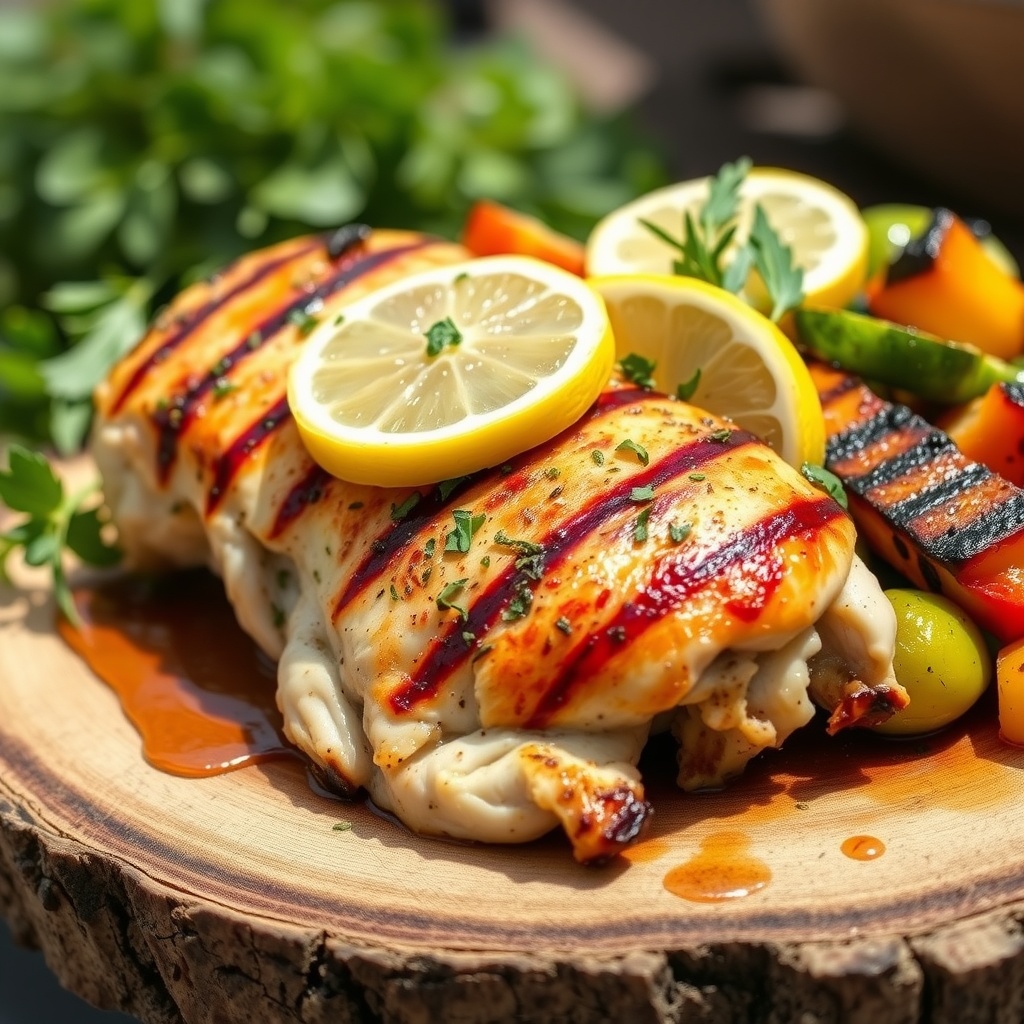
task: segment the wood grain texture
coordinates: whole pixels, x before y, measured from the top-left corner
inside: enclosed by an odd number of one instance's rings
[[[757,768],[725,794],[683,797],[656,785],[654,832],[631,860],[603,869],[581,869],[558,837],[520,848],[461,845],[416,837],[360,804],[340,804],[312,793],[298,765],[271,764],[205,780],[176,779],[148,766],[113,694],[54,637],[51,607],[41,590],[0,591],[0,907],[20,940],[41,946],[61,982],[99,1006],[125,1010],[152,1024],[264,1024],[332,1022],[667,1021],[837,1022],[962,1024],[1024,1020],[1024,817],[1017,811],[1024,786],[1024,753],[1001,745],[985,715],[967,732],[930,742],[927,755],[905,746],[885,756],[837,746],[839,766],[778,760]],[[686,902],[664,890],[663,876],[712,840],[734,834],[771,872],[770,884],[747,898],[715,903]],[[857,862],[840,854],[843,839],[863,832],[882,838],[888,851],[878,860]],[[351,831],[333,831],[340,818],[352,823]]]

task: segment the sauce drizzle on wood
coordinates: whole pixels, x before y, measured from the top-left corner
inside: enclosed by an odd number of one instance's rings
[[[281,732],[281,717],[275,704],[276,668],[238,627],[218,579],[198,570],[154,579],[126,575],[97,586],[75,589],[75,604],[83,624],[77,629],[61,616],[57,626],[62,637],[118,695],[125,712],[141,736],[145,759],[154,767],[179,776],[208,777],[267,760],[298,757]]]

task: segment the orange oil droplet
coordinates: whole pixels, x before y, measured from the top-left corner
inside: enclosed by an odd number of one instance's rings
[[[855,860],[866,861],[880,858],[885,852],[886,848],[884,842],[874,837],[865,835],[848,837],[841,845],[841,852],[846,856]]]
[[[75,604],[82,622],[78,629],[61,617],[57,627],[64,640],[120,698],[123,709],[141,736],[144,755],[151,765],[173,774],[194,777],[210,776],[271,759],[296,756],[282,735],[280,715],[275,705],[275,669],[238,626],[218,580],[206,573],[190,572],[153,580],[125,575],[97,587],[76,589]]]
[[[731,831],[712,834],[703,839],[700,850],[693,858],[669,871],[664,878],[664,887],[676,896],[695,902],[716,903],[749,896],[765,887],[771,879],[771,871],[765,863],[749,853],[750,840],[744,833]]]

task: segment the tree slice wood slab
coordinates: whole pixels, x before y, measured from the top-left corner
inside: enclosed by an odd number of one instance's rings
[[[867,744],[854,737],[767,757],[725,793],[686,796],[654,780],[655,826],[627,860],[602,869],[581,869],[558,836],[519,848],[465,845],[418,837],[361,804],[343,804],[313,793],[299,764],[274,763],[202,780],[180,779],[149,767],[114,695],[55,637],[52,606],[42,589],[0,590],[0,907],[20,940],[40,946],[63,984],[98,1006],[125,1010],[152,1024],[236,1024],[549,1021],[851,1022],[1018,1022],[1024,1018],[1024,753],[998,741],[993,707],[980,708],[967,728],[917,744]],[[684,874],[723,896],[730,886],[750,894],[706,903],[678,897],[665,887],[666,874],[684,864]],[[843,842],[860,834],[882,842],[885,853],[858,861],[843,853]]]

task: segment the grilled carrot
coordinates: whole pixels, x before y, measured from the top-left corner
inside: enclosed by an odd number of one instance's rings
[[[969,612],[979,624],[1007,642],[1024,636],[1024,491],[960,452],[949,437],[907,408],[880,399],[855,376],[814,363],[810,368],[821,398],[828,436],[826,466],[842,480],[850,496],[850,508],[860,529],[875,550],[917,585],[949,596]]]

